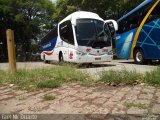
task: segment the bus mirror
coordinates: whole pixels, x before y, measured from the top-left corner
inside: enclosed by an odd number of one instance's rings
[[[106,20],[105,23],[109,24],[107,25],[112,25],[114,28],[116,32],[118,29],[118,25],[116,21],[114,20]]]
[[[110,33],[109,28],[107,23],[105,23],[103,27],[103,29],[105,33],[106,34]]]
[[[116,31],[115,30],[114,26],[112,22],[107,22],[109,23],[105,23],[104,26],[104,31],[106,34],[110,33],[112,37],[113,37]]]

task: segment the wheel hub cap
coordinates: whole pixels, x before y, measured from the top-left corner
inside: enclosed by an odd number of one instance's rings
[[[136,56],[136,60],[139,62],[143,61],[142,60],[142,56],[141,52],[137,52]]]

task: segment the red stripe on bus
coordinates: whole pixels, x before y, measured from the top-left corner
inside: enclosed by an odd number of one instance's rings
[[[53,52],[45,52],[43,53],[49,56],[53,54]]]

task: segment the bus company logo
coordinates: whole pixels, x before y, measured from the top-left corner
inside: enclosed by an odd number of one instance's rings
[[[51,46],[51,43],[47,44],[41,47],[44,49],[47,48]]]

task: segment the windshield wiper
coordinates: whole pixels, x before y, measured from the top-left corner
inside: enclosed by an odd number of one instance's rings
[[[96,37],[94,37],[96,36],[92,37],[92,39],[90,38],[86,40],[88,40],[87,45],[88,47],[89,45],[91,42],[91,41],[95,41]]]
[[[98,38],[99,37],[103,34],[104,34],[104,33],[103,29],[102,31],[98,33],[96,37]]]
[[[87,42],[87,45],[88,47],[91,41],[91,39]]]

